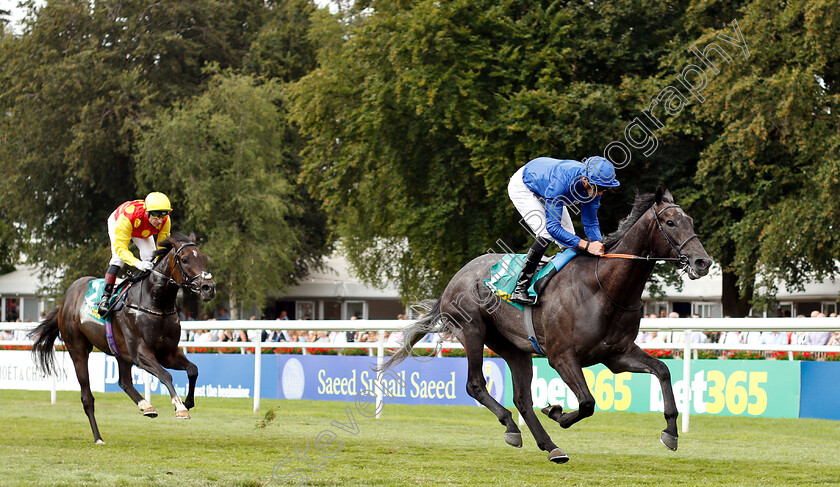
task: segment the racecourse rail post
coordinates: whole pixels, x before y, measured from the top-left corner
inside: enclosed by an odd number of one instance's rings
[[[51,374],[51,388],[50,392],[51,404],[56,404],[57,400],[57,388],[56,373],[52,373],[54,374]]]
[[[682,432],[686,434],[689,430],[689,420],[691,405],[691,379],[691,346],[692,330],[687,328],[684,332],[683,378],[684,386],[683,401],[684,409],[682,417]]]
[[[384,360],[384,330],[380,330],[378,334],[377,355],[377,372],[376,403],[376,413],[375,418],[380,418],[384,406],[383,403],[383,393],[382,374],[383,376],[382,368]]]
[[[262,333],[258,331],[257,335],[254,354],[255,354],[254,369],[254,394],[253,413],[258,413],[260,406],[261,384],[261,359],[262,337]]]
[[[144,383],[144,393],[146,401],[150,403],[152,398],[151,397],[151,390],[150,385],[152,374],[144,370],[142,375]]]

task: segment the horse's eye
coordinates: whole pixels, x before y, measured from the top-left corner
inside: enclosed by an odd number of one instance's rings
[[[666,223],[667,226],[670,227],[675,227],[676,225],[674,221],[672,220],[667,220]]]

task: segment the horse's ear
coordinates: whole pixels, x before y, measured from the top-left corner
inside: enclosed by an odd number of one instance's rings
[[[191,242],[195,243],[196,239],[196,236],[194,232],[191,232],[188,238]]]
[[[665,190],[663,197],[665,201],[671,203],[675,203],[675,200],[673,196],[670,192],[669,190]]]
[[[664,191],[662,185],[658,185],[656,189],[655,196],[655,201],[656,205],[661,203],[663,199]]]

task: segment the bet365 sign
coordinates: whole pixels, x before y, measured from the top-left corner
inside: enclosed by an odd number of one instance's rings
[[[679,411],[685,411],[685,388],[690,385],[689,403],[692,414],[732,415],[758,417],[799,417],[800,368],[799,362],[783,361],[693,360],[691,364],[691,375],[688,385],[683,378],[683,360],[664,360],[671,373],[672,384]],[[665,407],[658,378],[650,374],[630,373],[615,374],[601,364],[583,370],[585,379],[596,401],[596,409],[604,411],[661,412]],[[578,399],[543,357],[534,360],[531,389],[534,406],[540,408],[550,404],[570,409],[578,409]],[[505,405],[513,407],[510,383],[509,370],[506,374]]]

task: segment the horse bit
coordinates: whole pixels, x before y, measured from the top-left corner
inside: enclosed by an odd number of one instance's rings
[[[620,258],[636,260],[656,261],[679,262],[684,270],[689,264],[688,257],[682,254],[681,251],[688,242],[694,239],[699,239],[698,235],[695,233],[688,237],[679,245],[675,245],[673,241],[665,231],[659,220],[659,216],[665,211],[672,208],[680,208],[679,205],[673,204],[663,208],[657,212],[655,206],[651,206],[651,211],[654,215],[654,220],[658,228],[668,244],[678,257],[675,258],[663,257],[639,256],[626,254],[606,254],[600,257],[613,258]],[[599,258],[596,262],[595,271],[596,279],[602,292],[613,306],[624,311],[638,311],[643,307],[643,302],[637,307],[626,307],[618,304],[611,298],[604,288],[598,273],[598,268]]]

